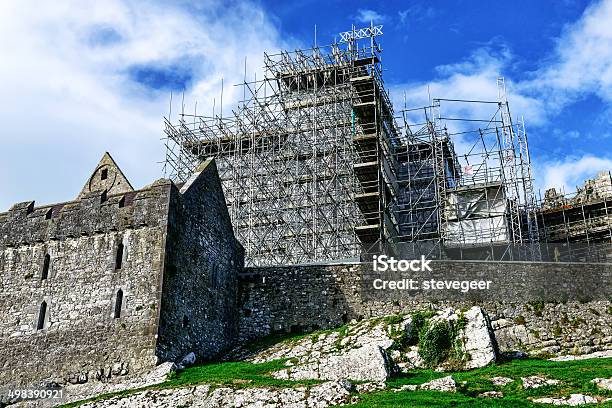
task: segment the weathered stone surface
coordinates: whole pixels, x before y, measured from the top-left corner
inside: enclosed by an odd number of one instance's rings
[[[612,358],[612,349],[608,350],[602,351],[586,354],[580,355],[566,355],[550,358],[549,361],[571,361],[588,359],[597,358]]]
[[[126,378],[119,382],[108,382],[90,381],[86,383],[73,385],[67,384],[64,389],[64,394],[67,398],[66,402],[73,402],[88,399],[98,395],[118,392],[133,389],[143,388],[153,385],[159,384],[167,380],[170,373],[177,370],[176,364],[172,362],[166,362],[157,366],[151,370],[136,378]]]
[[[384,381],[390,376],[390,370],[388,361],[384,350],[380,347],[373,344],[368,344],[358,348],[339,353],[321,357],[318,361],[295,366],[273,373],[274,377],[282,379],[300,380],[305,379],[317,379],[328,380],[349,379],[359,381]]]
[[[575,406],[598,403],[597,399],[591,396],[580,394],[572,394],[568,397],[559,397],[557,398],[553,397],[549,397],[537,398],[531,400],[536,403],[545,404],[560,405]]]
[[[452,376],[448,376],[440,378],[431,381],[420,385],[418,389],[424,390],[428,390],[446,392],[455,392],[457,387],[457,383]]]
[[[517,301],[452,301],[441,299],[434,303],[430,299],[414,298],[392,302],[364,300],[361,290],[362,265],[355,263],[338,265],[325,265],[245,268],[240,280],[240,337],[242,341],[262,337],[275,332],[305,331],[335,328],[353,319],[365,318],[434,309],[443,310],[449,307],[458,308],[468,308],[478,304],[490,316],[492,328],[495,333],[500,353],[520,351],[535,355],[543,348],[562,354],[584,354],[612,349],[612,315],[605,313],[611,305],[609,300],[584,302],[570,301],[563,303],[545,303],[541,306]],[[591,282],[590,271],[596,273],[611,269],[611,265],[582,264],[509,262],[503,264],[505,268],[529,275],[536,274],[544,279],[550,279],[571,269],[572,279],[577,285],[588,287]],[[499,276],[502,271],[499,262],[436,262],[435,270],[445,270],[450,277],[468,270],[483,276]],[[494,283],[509,293],[521,293],[521,282],[500,278]],[[549,347],[542,344],[553,339],[557,343]]]
[[[514,380],[511,378],[499,376],[495,377],[492,377],[491,380],[492,384],[496,386],[504,386],[513,382]]]
[[[550,379],[546,377],[540,376],[530,376],[528,377],[521,377],[523,388],[528,389],[541,388],[539,387],[551,385],[556,385],[560,384],[560,381],[555,379]]]
[[[411,328],[411,317],[389,316],[384,318],[377,318],[349,324],[341,331],[310,336],[296,341],[283,342],[260,352],[249,358],[254,362],[264,362],[283,358],[288,359],[287,367],[273,374],[277,378],[298,380],[307,379],[317,379],[332,380],[344,378],[360,381],[384,381],[397,367],[402,371],[406,372],[414,368],[421,368],[425,365],[423,359],[418,355],[418,346],[397,347],[396,341],[409,335]],[[482,367],[496,360],[494,337],[486,316],[479,307],[472,307],[465,314],[450,308],[431,318],[430,327],[442,321],[457,321],[462,315],[466,322],[465,327],[459,331],[457,342],[465,359],[460,362],[466,368]]]
[[[498,391],[488,391],[478,394],[478,397],[485,398],[503,398],[503,393]]]
[[[200,385],[195,387],[156,391],[145,391],[121,398],[116,398],[84,404],[82,408],[123,407],[128,408],[137,407],[166,408],[181,406],[188,406],[196,408],[256,407],[277,408],[300,408],[311,407],[324,408],[330,406],[348,404],[351,400],[352,385],[346,381],[330,381],[309,388],[303,387],[278,389],[264,388],[249,388],[235,389],[228,387],[218,387],[213,389],[208,385]]]
[[[604,390],[612,391],[612,378],[596,378],[590,381],[595,384],[596,384],[597,387]]]
[[[359,383],[354,385],[354,389],[359,393],[370,393],[370,392],[382,390],[386,388],[386,383],[384,382],[366,382],[364,383]]]
[[[460,335],[463,345],[463,349],[469,356],[464,368],[469,369],[483,367],[495,362],[497,358],[495,338],[489,321],[486,315],[480,307],[472,307],[463,315],[467,320],[466,327],[461,331]]]
[[[344,330],[305,337],[297,341],[284,342],[273,346],[254,355],[249,358],[252,362],[264,362],[284,358],[288,359],[287,368],[274,373],[274,377],[286,379],[321,379],[326,380],[349,379],[358,381],[381,382],[388,378],[392,371],[393,365],[387,351],[395,343],[390,335],[390,331],[405,330],[410,321],[409,316],[398,323],[390,325],[385,324],[381,319],[366,320],[349,324]]]
[[[159,180],[145,188],[134,191],[110,157],[105,155],[76,201],[35,208],[33,201],[15,206],[7,213],[0,213],[0,369],[0,385],[22,386],[39,382],[76,385],[88,382],[133,382],[161,361],[175,361],[190,351],[203,358],[209,358],[232,345],[237,337],[236,300],[238,270],[242,268],[243,250],[235,239],[214,162],[206,161],[191,181],[180,190],[169,180]]]

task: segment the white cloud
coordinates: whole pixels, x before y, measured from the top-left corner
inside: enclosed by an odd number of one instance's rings
[[[357,22],[364,23],[368,23],[372,22],[375,24],[379,24],[385,21],[386,17],[373,10],[367,9],[359,9],[355,18]]]
[[[581,187],[584,183],[585,179],[595,177],[598,172],[612,169],[612,158],[602,157],[597,157],[590,155],[586,155],[581,157],[568,157],[562,161],[554,161],[545,163],[541,168],[542,169],[537,180],[541,181],[537,183],[543,195],[545,188],[554,187],[561,191],[568,193],[576,191],[576,187]]]
[[[604,0],[590,5],[579,20],[566,26],[557,41],[555,49],[540,61],[541,67],[528,75],[528,79],[514,80],[506,75],[507,95],[514,118],[524,116],[528,129],[533,126],[545,131],[563,108],[580,99],[590,95],[597,95],[612,111],[612,23],[612,0]],[[403,95],[405,92],[408,107],[428,106],[428,93],[434,98],[497,100],[496,79],[507,71],[515,61],[511,52],[500,41],[493,40],[488,44],[477,49],[464,61],[437,67],[432,80],[416,83],[400,84],[390,87],[395,107],[403,107]],[[597,171],[611,169],[610,161],[605,157],[584,156],[578,159],[568,157],[567,162],[552,161],[544,156],[533,161],[537,176],[536,181],[540,187],[563,186],[574,189],[577,181],[594,175]],[[448,105],[442,106],[445,116],[482,117],[486,112],[486,107],[475,105]],[[553,134],[559,141],[587,137],[573,130],[562,134]],[[459,140],[458,151],[469,146]],[[599,119],[612,124],[609,118]],[[546,143],[542,134],[540,143]],[[402,16],[407,19],[408,12]],[[601,138],[607,134],[596,136]]]
[[[432,18],[436,15],[436,9],[430,6],[426,7],[420,4],[415,4],[403,10],[398,11],[398,14],[401,24],[411,23],[409,22],[413,21],[419,21],[427,19]]]
[[[578,21],[565,27],[562,35],[558,38],[556,48],[552,57],[545,61],[545,65],[534,73],[532,79],[521,84],[521,88],[527,92],[540,93],[543,99],[547,99],[550,108],[557,112],[568,104],[588,94],[596,95],[608,103],[612,103],[612,35],[612,0],[603,0],[589,6]]]
[[[287,47],[258,4],[242,1],[228,6],[222,2],[211,0],[196,9],[187,10],[185,5],[171,5],[149,2],[113,0],[85,4],[76,0],[49,2],[11,0],[0,2],[0,93],[4,100],[0,115],[3,127],[0,133],[0,212],[18,201],[34,199],[42,203],[68,200],[73,198],[104,151],[110,151],[136,187],[141,186],[161,176],[161,166],[155,163],[163,158],[162,137],[162,116],[168,113],[169,89],[150,89],[134,79],[134,69],[165,69],[165,76],[182,75],[191,79],[185,98],[187,109],[191,111],[194,101],[198,100],[198,112],[210,111],[213,97],[217,97],[218,112],[221,77],[225,79],[224,109],[241,96],[233,84],[242,81],[245,56],[251,72],[263,64],[263,52]]]

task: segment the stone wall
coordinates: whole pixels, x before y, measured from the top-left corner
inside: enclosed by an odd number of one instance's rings
[[[432,269],[445,276],[460,276],[468,271],[472,276],[491,277],[509,297],[478,298],[467,295],[449,301],[442,291],[436,296],[418,295],[412,298],[378,299],[364,295],[363,286],[364,266],[359,264],[318,265],[308,266],[246,268],[240,279],[240,338],[243,342],[275,333],[307,331],[337,327],[351,320],[426,309],[442,309],[448,307],[482,306],[490,316],[502,351],[521,350],[532,352],[571,353],[585,353],[612,348],[612,308],[609,297],[586,302],[569,299],[563,302],[520,299],[529,275],[537,279],[555,281],[559,286],[569,285],[576,288],[593,286],[595,276],[603,276],[608,280],[597,284],[610,292],[609,278],[612,265],[508,262],[435,262]],[[422,273],[423,278],[430,275]]]
[[[181,189],[179,194],[172,194],[168,238],[168,246],[163,289],[162,312],[160,324],[158,354],[163,360],[176,360],[190,352],[195,352],[199,360],[207,359],[232,346],[237,338],[237,273],[243,266],[243,249],[235,238],[214,161],[203,162],[198,170]]]
[[[193,350],[200,359],[210,358],[233,345],[238,335],[237,304],[237,274],[243,268],[244,250],[235,238],[214,161],[205,161],[184,185],[178,186],[163,178],[145,189],[134,191],[110,156],[106,153],[76,201],[36,208],[33,201],[17,204],[9,212],[0,214],[0,370],[0,385],[27,385],[35,382],[82,383],[94,380],[112,381],[123,375],[139,374],[152,368],[160,361],[177,360]],[[102,185],[105,192],[89,191]],[[109,195],[109,190],[121,193]]]
[[[161,287],[161,271],[164,251],[169,198],[172,184],[161,180],[149,189],[132,193],[128,204],[118,208],[123,195],[105,197],[101,194],[89,194],[81,200],[56,206],[35,208],[33,202],[16,205],[8,213],[0,214],[0,338],[0,384],[25,385],[35,380],[82,382],[138,371],[156,364],[155,349]],[[43,327],[38,329],[42,302],[47,304]],[[123,244],[121,268],[116,269],[118,247]],[[119,289],[123,295],[118,318],[115,313]],[[49,266],[46,278],[42,277],[47,254]]]

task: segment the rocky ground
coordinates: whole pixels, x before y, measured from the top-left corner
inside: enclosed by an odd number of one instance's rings
[[[612,406],[612,352],[599,352],[586,357],[570,356],[548,360],[523,358],[510,361],[498,352],[497,343],[487,315],[478,306],[465,310],[453,310],[397,315],[354,322],[340,328],[274,341],[270,339],[235,350],[227,356],[226,362],[177,368],[168,362],[139,382],[88,389],[75,387],[65,390],[75,400],[96,395],[93,399],[72,404],[87,407],[307,407],[322,407],[348,405],[359,407],[398,406],[422,407],[459,405],[466,406],[505,406],[510,407],[596,404],[600,406]],[[189,355],[183,366],[189,365],[193,359]],[[515,357],[526,357],[518,352]]]

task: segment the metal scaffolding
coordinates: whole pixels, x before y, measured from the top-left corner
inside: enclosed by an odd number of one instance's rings
[[[402,124],[402,133],[407,141],[404,151],[396,155],[402,168],[400,180],[403,197],[397,204],[395,211],[399,220],[399,241],[420,242],[429,241],[441,251],[453,247],[480,247],[494,245],[509,248],[513,245],[532,243],[538,241],[538,225],[536,221],[536,207],[527,138],[523,121],[513,122],[506,96],[504,81],[502,77],[498,81],[498,101],[446,99],[433,99],[430,106],[401,110],[397,121]],[[479,116],[443,116],[443,106],[454,112],[479,112]],[[458,141],[461,149],[455,150]],[[467,104],[472,109],[464,109]]]
[[[181,114],[177,124],[165,118],[166,148],[165,175],[178,182],[185,181],[204,158],[215,157],[237,237],[246,249],[247,265],[292,264],[353,258],[359,256],[363,247],[378,243],[427,242],[433,248],[471,245],[476,246],[533,242],[538,235],[527,139],[523,122],[513,123],[502,79],[498,84],[500,93],[498,101],[476,101],[436,99],[427,107],[402,110],[396,117],[382,78],[381,49],[375,39],[382,34],[382,26],[371,26],[340,33],[341,42],[330,45],[264,56],[265,74],[263,79],[242,83],[243,97],[229,117]],[[457,103],[479,104],[493,108],[491,114],[484,118],[442,117],[442,105]],[[456,140],[469,149],[455,151]],[[416,112],[424,117],[413,121]]]
[[[380,49],[374,38],[382,34],[382,25],[341,33],[341,43],[265,56],[265,78],[241,84],[244,96],[229,118],[182,115],[177,125],[165,120],[167,143],[166,171],[169,178],[183,182],[203,158],[216,157],[229,209],[237,236],[246,249],[248,264],[290,264],[356,257],[361,244],[385,239],[385,228],[392,228],[385,210],[390,166],[385,165],[392,141],[396,134],[391,103],[383,84]]]

